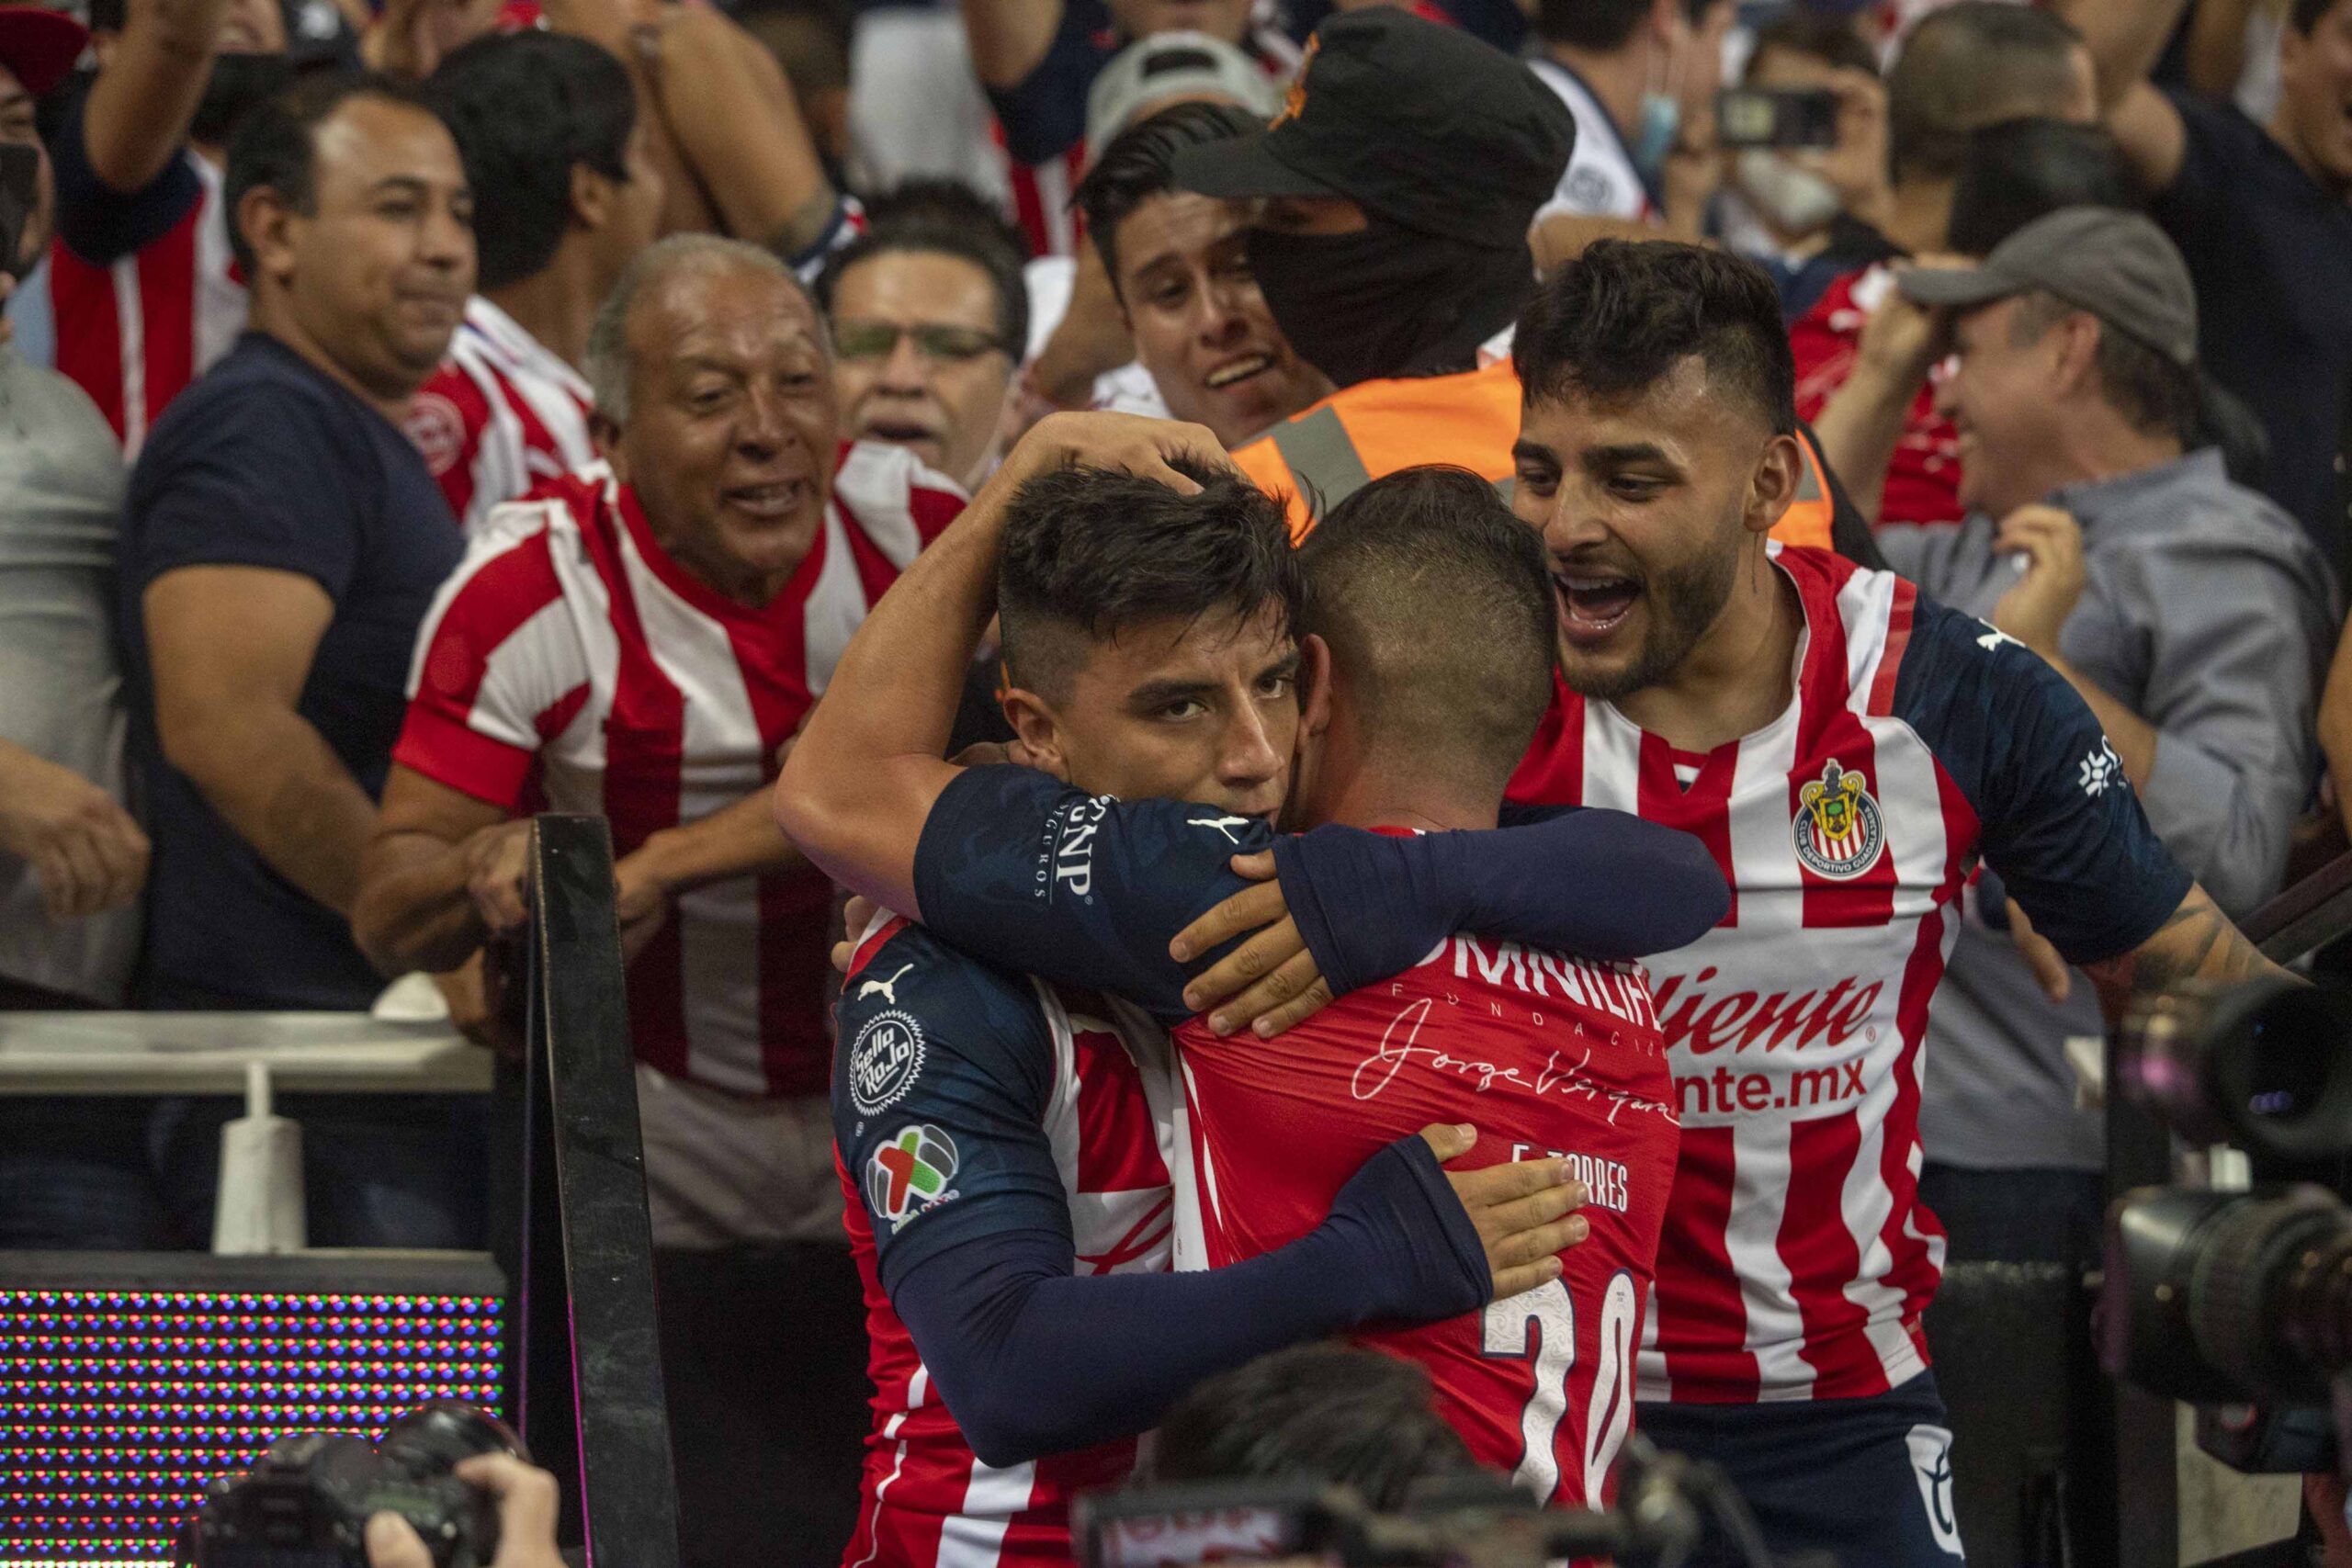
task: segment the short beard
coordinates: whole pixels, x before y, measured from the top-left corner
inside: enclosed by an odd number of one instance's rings
[[[1564,646],[1560,667],[1566,684],[1585,699],[1616,703],[1658,682],[1681,664],[1719,618],[1734,589],[1742,552],[1736,549],[1702,557],[1657,579],[1645,587],[1655,622],[1646,638],[1623,671],[1606,674],[1579,668],[1577,653]]]

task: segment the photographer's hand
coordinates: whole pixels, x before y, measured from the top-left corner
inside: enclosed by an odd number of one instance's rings
[[[560,1501],[554,1476],[506,1453],[478,1454],[456,1464],[458,1477],[491,1494],[496,1500],[500,1529],[500,1544],[489,1568],[565,1568],[554,1537]],[[413,1528],[401,1517],[388,1512],[376,1515],[368,1522],[365,1545],[369,1568],[432,1568],[432,1556]]]

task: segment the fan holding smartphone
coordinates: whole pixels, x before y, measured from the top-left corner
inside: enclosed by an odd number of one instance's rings
[[[1835,226],[1840,215],[1870,224],[1881,215],[1885,198],[1885,101],[1870,49],[1849,26],[1835,18],[1794,9],[1760,30],[1742,81],[1717,96],[1717,127],[1736,214],[1749,220],[1726,222],[1726,240],[1772,272],[1792,311],[1802,309],[1818,290],[1814,263],[1836,243]]]

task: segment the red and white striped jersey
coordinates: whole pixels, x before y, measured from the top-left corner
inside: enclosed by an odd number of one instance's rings
[[[806,558],[773,603],[756,610],[729,601],[690,575],[659,547],[634,496],[599,463],[546,487],[537,499],[493,510],[423,622],[409,678],[410,708],[392,760],[472,796],[518,813],[534,795],[553,809],[605,815],[620,857],[659,830],[699,820],[774,784],[777,747],[796,731],[870,605],[963,506],[961,492],[896,446],[844,446],[822,525]],[[831,1047],[822,1021],[831,886],[820,872],[807,868],[726,881],[680,895],[673,916],[629,968],[631,1028],[639,1055],[661,1071],[749,1096],[822,1093]]]
[[[999,1469],[980,1461],[939,1396],[912,1337],[891,1305],[890,1289],[922,1260],[1005,1226],[1035,1225],[1040,1190],[1067,1206],[1078,1275],[1167,1271],[1170,1268],[1176,1088],[1166,1034],[1133,1005],[979,965],[900,918],[880,916],[862,940],[842,996],[833,1089],[836,1146],[852,1248],[865,1287],[874,1393],[858,1525],[844,1552],[844,1568],[1005,1568],[1069,1562],[1069,1501],[1079,1493],[1120,1483],[1133,1470],[1138,1443],[1131,1438]]]
[[[156,240],[103,265],[85,260],[61,238],[51,245],[50,286],[55,323],[57,368],[87,391],[123,443],[127,460],[135,458],[153,421],[178,392],[229,351],[247,321],[248,296],[230,247],[220,171],[190,151],[179,154],[198,183],[198,199]]]
[[[1639,1362],[1642,1398],[1723,1404],[1866,1395],[1903,1382],[1928,1363],[1919,1319],[1941,1273],[1942,1231],[1917,1199],[1922,1046],[1928,1010],[1956,933],[1956,896],[1982,850],[2044,933],[2077,963],[2134,948],[2175,911],[2189,882],[2156,842],[2087,707],[2043,661],[1986,626],[1917,597],[1913,585],[1817,550],[1771,546],[1772,558],[1801,596],[1806,625],[1791,705],[1766,728],[1702,756],[1679,753],[1609,705],[1561,689],[1510,790],[1517,801],[1613,807],[1695,834],[1713,850],[1734,890],[1731,912],[1699,943],[1651,961],[1653,994],[1669,1054],[1683,1140]]]
[[[492,509],[597,459],[588,423],[594,400],[585,378],[491,300],[479,295],[469,299],[446,360],[413,398],[406,427],[467,534],[475,532]]]

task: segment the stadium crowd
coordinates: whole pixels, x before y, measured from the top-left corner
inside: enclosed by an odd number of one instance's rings
[[[0,10],[0,1008],[365,1011],[399,981],[484,1045],[508,1049],[531,814],[599,814],[611,824],[686,1562],[967,1567],[1066,1560],[1069,1498],[1131,1474],[1341,1473],[1392,1499],[1413,1479],[1485,1466],[1565,1506],[1600,1502],[1629,1429],[1724,1465],[1776,1546],[1896,1565],[1959,1562],[1948,1428],[1921,1318],[1947,1261],[2092,1262],[2105,1151],[2067,1053],[2149,988],[2266,969],[2233,923],[2352,842],[2352,653],[2339,658],[2352,488],[2352,0],[82,0]],[[226,1100],[0,1098],[0,1249],[200,1247],[209,1235]],[[313,1247],[480,1247],[489,1130],[463,1098],[299,1096]],[[2340,1492],[2313,1487],[2321,1526],[2348,1564]]]

